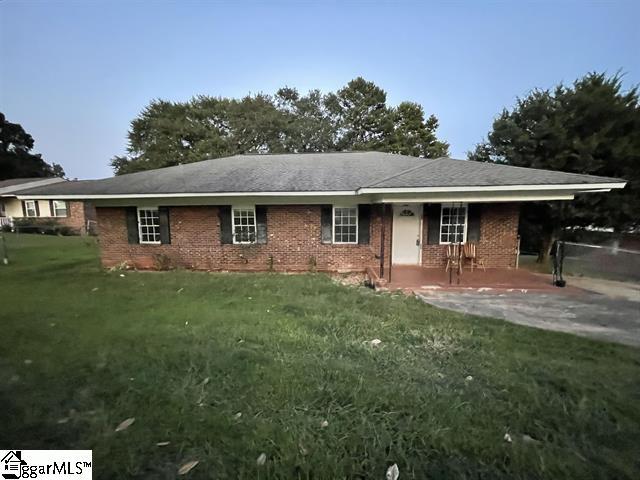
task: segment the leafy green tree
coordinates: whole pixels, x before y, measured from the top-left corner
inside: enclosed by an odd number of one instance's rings
[[[438,127],[438,119],[433,115],[429,116],[425,122],[423,107],[418,104],[411,102],[403,102],[390,112],[393,123],[393,130],[389,136],[389,140],[384,151],[413,156],[431,158],[435,158],[448,155],[448,144],[437,139],[435,132]]]
[[[303,96],[294,88],[282,88],[273,96],[262,94],[233,99],[198,96],[187,102],[152,101],[131,124],[127,155],[112,157],[111,164],[117,174],[121,174],[244,153],[320,152],[342,150],[380,150],[429,157],[446,155],[448,145],[438,140],[435,134],[438,124],[437,119],[432,115],[425,121],[423,109],[418,105],[406,102],[395,108],[387,108],[385,92],[374,84],[357,77],[335,93],[323,95],[316,89]]]
[[[36,154],[30,153],[34,145],[34,140],[32,136],[26,132],[20,124],[14,123],[7,121],[5,115],[0,112],[0,180],[15,178],[44,177],[48,177],[55,176],[64,177],[64,169],[58,164],[49,165],[43,160],[41,154]]]
[[[542,168],[577,173],[624,178],[629,182],[625,189],[603,194],[591,194],[579,197],[573,202],[541,202],[523,207],[521,228],[529,235],[537,238],[541,262],[548,254],[550,245],[557,238],[564,227],[584,226],[613,227],[617,232],[640,227],[640,112],[637,87],[623,92],[620,76],[591,73],[568,86],[560,85],[552,90],[535,90],[526,97],[518,100],[512,111],[506,110],[495,120],[487,141],[480,144],[469,155],[470,160],[495,162],[524,167]]]
[[[393,132],[393,124],[390,110],[386,107],[386,92],[372,82],[367,81],[359,76],[337,92],[326,95],[325,104],[332,115],[337,128],[337,150],[376,150],[382,148]]]
[[[301,96],[296,89],[286,87],[279,89],[275,96],[276,108],[283,113],[286,121],[284,147],[287,152],[319,152],[330,151],[335,148],[336,136],[336,129],[335,120],[325,106],[324,99],[319,90],[312,90],[305,96]]]

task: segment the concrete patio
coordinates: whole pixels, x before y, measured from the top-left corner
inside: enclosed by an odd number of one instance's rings
[[[560,290],[551,284],[551,275],[536,274],[526,270],[512,269],[476,269],[472,271],[466,268],[463,270],[462,274],[458,276],[457,272],[446,272],[444,268],[425,268],[418,266],[392,266],[390,274],[390,280],[385,287],[392,289],[412,290],[421,289],[463,289],[467,290],[471,289],[520,291],[525,290]]]

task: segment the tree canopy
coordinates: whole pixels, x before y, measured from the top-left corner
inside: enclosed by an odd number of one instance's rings
[[[469,159],[502,163],[512,165],[628,179],[627,188],[608,193],[583,195],[569,204],[557,202],[526,205],[522,213],[525,227],[543,239],[540,246],[544,251],[562,227],[590,226],[609,227],[622,231],[640,227],[640,112],[637,87],[623,91],[620,75],[610,76],[600,73],[590,73],[569,86],[559,85],[551,90],[534,90],[524,98],[519,99],[512,110],[505,109],[495,121],[486,141],[476,146],[475,151],[469,153]]]
[[[0,180],[18,178],[64,176],[64,171],[60,165],[56,164],[49,165],[42,158],[41,154],[36,154],[30,153],[34,145],[34,140],[32,136],[26,132],[20,124],[14,123],[7,121],[5,115],[0,112]]]
[[[359,76],[337,91],[323,95],[319,90],[313,90],[302,96],[295,88],[283,87],[273,95],[259,94],[237,99],[199,95],[186,102],[171,102],[158,99],[153,101],[132,121],[128,136],[128,155],[112,157],[111,163],[116,175],[244,153],[290,153],[356,150],[377,150],[432,158],[448,154],[448,144],[437,138],[438,119],[432,115],[426,118],[421,105],[406,101],[395,107],[386,105],[386,91]]]

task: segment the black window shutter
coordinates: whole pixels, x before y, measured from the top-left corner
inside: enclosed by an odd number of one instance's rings
[[[267,244],[267,206],[255,206],[256,220],[256,243],[261,244]]]
[[[369,244],[370,240],[370,228],[371,206],[370,204],[358,204],[358,244]]]
[[[36,200],[34,201],[36,213],[36,217],[40,217],[39,201]]]
[[[476,243],[480,241],[480,236],[481,216],[482,204],[469,204],[468,208],[467,229],[468,227],[467,236],[467,241],[472,243]]]
[[[170,225],[170,220],[169,207],[159,207],[158,209],[160,232],[160,236],[161,244],[171,244]]]
[[[441,204],[426,204],[425,207],[425,211],[427,218],[427,244],[431,245],[440,244],[440,232],[441,210]]]
[[[27,202],[23,201],[21,202],[22,206],[23,217],[27,217],[26,207],[26,203]]]
[[[55,217],[54,203],[53,200],[49,200],[50,217]]]
[[[333,210],[332,205],[322,205],[321,208],[321,243],[328,244],[332,243],[333,214]]]
[[[127,228],[128,244],[135,244],[139,243],[138,224],[137,211],[137,207],[126,207],[126,220]]]
[[[233,242],[232,222],[231,215],[231,206],[218,206],[218,213],[220,224],[220,240],[222,244],[232,244]]]
[[[69,201],[65,201],[65,209],[66,213],[65,216],[66,217],[70,216],[70,203]]]

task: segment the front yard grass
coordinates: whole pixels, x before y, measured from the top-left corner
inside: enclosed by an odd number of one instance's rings
[[[0,321],[3,341],[0,362],[0,444],[5,448],[38,449],[93,449],[94,478],[174,478],[180,465],[196,459],[199,463],[185,478],[366,478],[383,479],[388,466],[397,463],[401,479],[459,478],[640,478],[640,350],[432,308],[413,298],[338,285],[325,275],[213,274],[190,272],[107,272],[100,268],[94,239],[7,235],[11,265],[0,267]],[[115,433],[116,426],[131,416],[136,420],[129,428]],[[267,461],[260,467],[256,460],[264,452]],[[376,348],[367,343],[376,338],[383,342]]]

